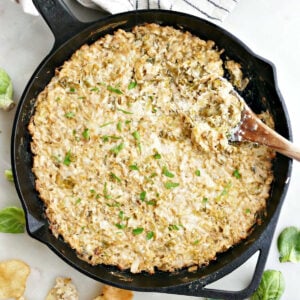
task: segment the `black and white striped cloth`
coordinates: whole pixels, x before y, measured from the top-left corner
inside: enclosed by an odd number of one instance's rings
[[[132,10],[145,9],[165,9],[183,12],[203,18],[216,23],[222,22],[225,18],[233,9],[239,0],[76,0],[84,6],[95,9],[101,9],[109,12],[113,14]],[[21,4],[25,12],[30,13],[34,15],[38,14],[31,0],[18,0],[17,2]]]
[[[238,0],[76,0],[85,6],[96,9],[100,7],[100,8],[105,10],[113,14],[132,10],[143,9],[164,9],[178,11],[187,13],[198,16],[204,18],[213,22],[222,22],[227,15],[232,11],[236,4],[237,4]]]

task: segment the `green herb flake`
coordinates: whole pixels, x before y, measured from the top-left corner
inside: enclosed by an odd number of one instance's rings
[[[69,150],[66,154],[63,161],[63,164],[67,166],[70,166],[72,160],[71,159],[71,151]]]
[[[155,172],[154,172],[150,174],[150,178],[153,178],[157,176],[158,174]]]
[[[95,194],[96,192],[94,189],[90,189],[90,192],[91,194]]]
[[[117,130],[121,132],[122,130],[122,123],[119,121],[116,126],[117,128]]]
[[[129,125],[131,122],[131,120],[126,120],[125,123],[127,125]]]
[[[90,133],[88,128],[85,128],[83,132],[82,133],[83,138],[87,140],[90,138]]]
[[[203,197],[202,201],[204,205],[205,204],[208,202],[208,198],[207,197]]]
[[[195,175],[199,177],[200,175],[201,177],[201,172],[198,168],[195,172]]]
[[[75,203],[76,205],[80,203],[82,200],[83,199],[79,198],[77,199],[76,199]]]
[[[75,117],[75,113],[71,111],[66,113],[65,112],[64,116],[69,119],[74,118]]]
[[[151,201],[146,201],[147,206],[148,205],[155,206],[156,205],[156,201],[154,200],[149,200]]]
[[[117,110],[124,113],[125,114],[131,115],[134,113],[129,111],[128,111],[118,108],[117,109]]]
[[[194,241],[193,244],[194,245],[198,245],[200,241],[200,239],[199,241],[198,239]]]
[[[109,136],[108,135],[104,135],[102,138],[103,143],[104,142],[108,142],[109,140]]]
[[[94,87],[90,89],[90,91],[99,92],[99,88],[98,87]]]
[[[230,189],[232,185],[231,181],[229,181],[224,187],[221,193],[220,194],[216,199],[218,201],[222,198],[220,197],[226,196],[228,194],[229,190]]]
[[[152,231],[148,231],[150,232],[147,232],[146,236],[146,240],[151,240],[154,236],[154,232]]]
[[[100,128],[101,128],[105,127],[114,123],[115,122],[108,122],[106,123],[105,123],[101,125],[100,124]]]
[[[128,85],[128,90],[134,89],[137,85],[137,82],[135,81],[131,81]]]
[[[252,213],[251,212],[251,211],[248,207],[246,210],[245,208],[245,213],[248,214]]]
[[[132,136],[133,136],[135,140],[140,141],[140,135],[138,131],[134,131],[132,134]]]
[[[113,87],[110,85],[108,85],[107,88],[108,91],[115,93],[119,95],[123,94],[123,93],[120,89]]]
[[[152,156],[156,159],[161,159],[161,155],[158,153],[156,153]]]
[[[4,171],[5,178],[9,181],[12,182],[14,181],[13,174],[11,169],[8,169]]]
[[[241,175],[238,169],[235,169],[232,174],[236,179],[240,179],[241,177]]]
[[[169,225],[168,229],[170,230],[174,230],[178,231],[180,229],[177,225],[173,224],[172,224],[170,225]]]
[[[120,177],[118,177],[115,173],[111,172],[110,175],[111,178],[119,182],[120,183],[122,181]]]
[[[174,178],[175,175],[168,170],[166,166],[165,165],[162,169],[162,174],[166,176],[166,177],[173,178]]]
[[[140,199],[141,201],[145,201],[147,193],[146,191],[142,191],[140,194]]]
[[[136,228],[132,230],[133,235],[138,235],[142,233],[143,233],[144,229],[145,228],[139,227]]]
[[[120,211],[118,215],[118,216],[122,221],[124,218],[124,212],[122,211]]]
[[[5,233],[24,233],[25,225],[25,217],[24,212],[21,208],[13,207],[7,207],[1,210],[0,211],[0,232]]]
[[[124,145],[125,147],[124,143],[120,143],[120,144],[110,149],[110,150],[112,153],[118,155],[116,154],[120,154],[119,153],[123,148],[124,150]]]
[[[166,181],[164,185],[166,189],[171,189],[179,186],[179,183],[177,183],[170,181]]]
[[[122,229],[126,228],[126,225],[124,224],[116,223],[115,225],[118,229]]]
[[[105,199],[111,199],[112,197],[112,196],[108,194],[107,185],[106,181],[104,184],[103,193],[103,195]]]
[[[141,146],[140,139],[140,135],[138,131],[134,131],[132,134],[132,135],[137,142],[137,146],[139,150],[140,154],[141,152]]]
[[[74,93],[76,91],[74,87],[71,87],[69,90],[69,92]]]
[[[139,169],[137,165],[135,164],[131,165],[129,167],[130,170],[134,170],[139,171]]]

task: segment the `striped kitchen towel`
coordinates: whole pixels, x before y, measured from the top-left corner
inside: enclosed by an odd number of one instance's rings
[[[109,12],[113,14],[132,10],[145,9],[164,9],[178,11],[198,16],[213,22],[218,23],[222,22],[225,18],[233,9],[239,0],[77,0],[81,5],[94,9],[101,9]],[[13,0],[21,4],[25,12],[35,15],[39,15],[38,14],[31,0]]]
[[[76,0],[86,7],[97,9],[100,8],[109,12],[113,14],[127,11],[131,10],[144,9],[164,9],[178,11],[187,13],[198,16],[205,19],[209,20],[213,22],[222,22],[228,14],[232,11],[236,4],[237,4],[238,0]]]

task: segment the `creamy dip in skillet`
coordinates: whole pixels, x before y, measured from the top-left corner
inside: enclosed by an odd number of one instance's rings
[[[119,30],[112,35],[107,35],[91,45],[84,45],[61,67],[37,99],[35,112],[29,126],[33,141],[31,146],[34,157],[33,171],[36,177],[36,188],[45,204],[51,230],[56,237],[61,236],[77,253],[79,257],[93,265],[102,264],[115,265],[134,273],[145,271],[152,273],[157,269],[171,271],[185,267],[206,265],[218,255],[248,236],[252,228],[259,220],[258,215],[264,211],[273,177],[271,169],[274,153],[265,147],[248,143],[230,144],[227,139],[229,131],[239,122],[243,105],[229,93],[231,86],[219,80],[217,76],[223,76],[223,63],[213,41],[205,41],[187,32],[152,24],[136,27],[130,32]],[[264,114],[264,118],[272,122],[268,114]]]

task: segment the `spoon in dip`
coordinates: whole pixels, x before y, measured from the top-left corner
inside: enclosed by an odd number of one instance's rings
[[[232,142],[249,141],[265,145],[286,156],[294,159],[300,162],[300,148],[297,147],[292,143],[280,135],[272,129],[263,123],[253,112],[246,103],[244,99],[233,89],[229,92],[236,97],[242,102],[244,106],[241,117],[241,120],[237,126],[232,129],[229,139]],[[223,81],[227,79],[220,77],[219,79]]]

